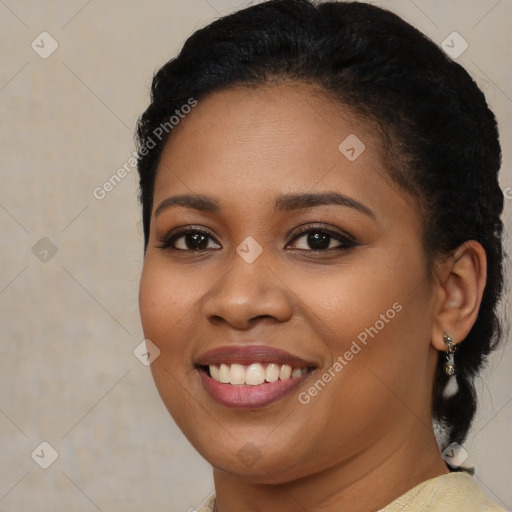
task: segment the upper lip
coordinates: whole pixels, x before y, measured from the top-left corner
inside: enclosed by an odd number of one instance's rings
[[[261,345],[234,345],[224,346],[210,350],[202,354],[195,359],[194,363],[199,366],[207,366],[213,364],[232,364],[236,363],[244,365],[248,365],[254,363],[271,363],[286,364],[297,368],[316,367],[315,363],[311,361],[307,361],[286,351],[269,346],[260,344]]]

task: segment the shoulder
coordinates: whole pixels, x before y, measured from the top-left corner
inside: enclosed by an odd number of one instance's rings
[[[419,484],[395,500],[379,512],[487,512],[505,512],[505,510],[486,498],[472,476],[462,472],[455,472],[428,480]],[[215,493],[212,493],[201,505],[196,512],[213,512],[215,508]]]
[[[485,496],[472,476],[464,472],[455,472],[431,479],[421,483],[401,496],[379,512],[411,512],[415,511],[428,512],[506,512]]]

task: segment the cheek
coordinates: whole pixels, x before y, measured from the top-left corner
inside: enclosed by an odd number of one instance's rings
[[[155,383],[163,401],[173,416],[183,407],[183,392],[179,391],[195,369],[192,360],[191,327],[197,323],[198,303],[197,291],[190,281],[190,275],[187,279],[184,274],[170,269],[168,264],[161,264],[157,259],[150,256],[145,260],[139,288],[139,306],[142,326],[145,338],[151,340],[161,352],[150,366]]]
[[[149,252],[145,260],[139,286],[139,307],[144,337],[152,341],[160,350],[160,355],[151,363],[151,371],[157,389],[164,404],[182,429],[186,426],[181,416],[187,417],[182,411],[189,411],[193,404],[189,403],[190,395],[184,391],[184,383],[188,378],[188,373],[194,369],[191,360],[189,337],[185,326],[195,311],[194,306],[198,302],[189,279],[185,279],[184,274],[169,269],[168,265],[162,263]]]
[[[291,274],[283,278],[297,302],[298,314],[307,317],[307,322],[315,326],[317,338],[327,342],[332,356],[342,353],[350,348],[351,341],[358,339],[362,342],[399,331],[403,315],[402,311],[407,305],[408,315],[412,314],[411,307],[418,304],[419,294],[410,292],[422,282],[423,270],[409,262],[409,272],[401,272],[406,262],[398,262],[394,265],[387,265],[383,258],[368,254],[344,266],[334,267],[328,271],[303,272]],[[421,306],[413,314],[421,313]]]
[[[193,314],[198,301],[197,291],[195,291],[194,284],[190,279],[185,277],[184,273],[177,272],[148,254],[145,260],[139,287],[139,307],[144,334],[148,338],[154,341],[162,340],[163,337],[172,337],[172,332],[186,315]]]
[[[371,402],[374,412],[382,408],[383,401],[391,399],[394,394],[407,401],[428,399],[430,387],[431,367],[430,341],[432,318],[432,295],[421,258],[397,254],[386,261],[384,254],[375,254],[350,266],[350,270],[339,272],[331,278],[317,278],[315,283],[301,276],[300,288],[296,288],[297,295],[307,299],[305,310],[316,323],[318,335],[323,341],[328,352],[327,368],[334,377],[326,376],[333,384],[330,390],[357,411],[357,402]]]

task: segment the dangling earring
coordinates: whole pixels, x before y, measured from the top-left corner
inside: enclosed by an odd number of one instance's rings
[[[444,365],[444,370],[447,375],[452,376],[456,373],[455,365],[454,360],[454,354],[456,347],[452,338],[448,334],[443,334],[443,340],[447,346],[446,353],[446,361]]]

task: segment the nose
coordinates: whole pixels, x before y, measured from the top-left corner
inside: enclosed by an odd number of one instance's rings
[[[229,263],[229,268],[222,278],[216,282],[203,298],[203,314],[211,324],[220,324],[225,323],[234,328],[244,330],[251,328],[258,321],[265,321],[285,322],[291,318],[293,305],[293,294],[285,282],[281,279],[277,270],[263,254],[250,264],[234,251]]]

